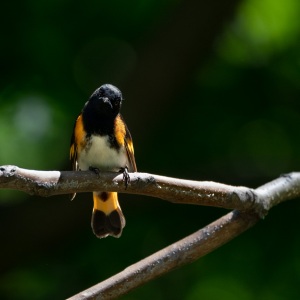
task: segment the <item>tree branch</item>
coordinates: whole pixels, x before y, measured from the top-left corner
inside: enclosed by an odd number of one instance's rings
[[[221,246],[257,223],[260,218],[265,216],[272,207],[284,201],[295,198],[300,196],[300,173],[292,173],[284,175],[256,189],[244,187],[238,187],[212,182],[200,182],[173,178],[144,173],[130,173],[130,185],[125,189],[122,174],[109,172],[104,172],[98,175],[90,171],[75,172],[71,171],[38,171],[19,168],[15,166],[1,166],[0,171],[0,188],[13,189],[42,196],[48,196],[78,192],[89,192],[97,190],[146,195],[160,198],[175,203],[182,203],[221,207],[235,210],[231,212],[202,229],[129,267],[116,275],[71,298],[72,300],[85,299],[112,299],[124,294],[144,283],[183,265],[194,261]]]
[[[202,229],[177,242],[134,264],[127,268],[123,271],[96,285],[68,299],[69,300],[97,299],[101,300],[108,299],[114,299],[123,295],[145,283],[184,265],[190,263],[211,252],[226,243],[246,230],[255,224],[259,219],[258,215],[254,213],[242,213],[234,210],[221,218]]]
[[[246,210],[253,209],[262,217],[266,214],[269,209],[280,202],[296,197],[300,195],[300,173],[292,173],[284,175],[273,181],[255,190],[245,187],[237,187],[214,182],[204,181],[201,182],[174,178],[144,173],[130,173],[130,183],[127,189],[125,189],[122,174],[110,172],[102,172],[98,175],[91,171],[84,171],[80,172],[70,171],[40,171],[23,169],[18,167],[17,166],[0,166],[0,189],[12,189],[22,191],[32,195],[44,196],[44,197],[62,194],[71,194],[75,192],[89,192],[97,190],[106,191],[115,191],[121,193],[139,194],[156,197],[175,203],[220,207],[228,209]]]
[[[98,299],[113,299],[125,294],[137,287],[164,274],[184,265],[190,263],[211,252],[228,242],[254,225],[260,220],[259,215],[253,210],[241,212],[234,210],[204,228],[181,240],[132,265],[121,272],[98,284],[68,299],[69,300]],[[272,207],[284,201],[300,196],[300,173],[292,173],[283,176],[254,190],[251,189],[251,199],[255,199],[257,205],[261,205],[264,209],[260,210],[266,212]],[[229,190],[234,187],[229,186]]]

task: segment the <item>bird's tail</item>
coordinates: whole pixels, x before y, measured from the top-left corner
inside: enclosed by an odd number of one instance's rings
[[[121,236],[123,229],[125,225],[125,219],[118,202],[118,194],[115,192],[93,192],[93,198],[94,204],[91,223],[92,228],[94,233],[98,238],[102,238],[106,237],[110,235],[117,238]]]

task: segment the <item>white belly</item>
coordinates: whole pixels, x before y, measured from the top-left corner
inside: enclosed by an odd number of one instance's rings
[[[80,170],[87,170],[91,167],[98,168],[101,172],[101,170],[106,171],[118,171],[123,168],[128,164],[126,151],[124,147],[122,147],[118,150],[111,148],[109,144],[108,137],[97,136],[93,136],[90,141],[85,150],[81,152],[78,158],[78,166]]]

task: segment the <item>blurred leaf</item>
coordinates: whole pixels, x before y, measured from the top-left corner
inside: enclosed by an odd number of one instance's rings
[[[219,52],[222,57],[234,63],[243,64],[253,64],[265,62],[273,55],[284,50],[298,39],[299,31],[299,23],[300,3],[296,0],[291,0],[285,1],[284,5],[280,0],[247,0],[242,3],[238,16],[231,26],[226,30],[224,39],[220,45]]]

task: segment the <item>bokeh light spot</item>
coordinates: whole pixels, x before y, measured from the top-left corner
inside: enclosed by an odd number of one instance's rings
[[[38,140],[42,138],[49,130],[51,125],[52,119],[51,111],[48,105],[45,101],[38,97],[31,96],[23,99],[17,104],[13,121],[17,131],[24,137],[31,140]]]

